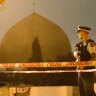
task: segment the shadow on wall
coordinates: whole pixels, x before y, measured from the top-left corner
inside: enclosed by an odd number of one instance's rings
[[[42,62],[43,61],[42,56],[42,54],[40,44],[38,38],[36,37],[33,42],[32,45],[32,51],[33,53],[30,59],[29,58],[29,62]]]
[[[43,62],[42,53],[40,44],[38,38],[36,37],[33,42],[32,45],[32,55],[29,60],[29,62]],[[60,55],[56,57],[55,61],[56,60],[55,62],[66,62],[75,61],[75,58],[74,58],[72,53],[67,53],[69,54],[65,55],[60,56]],[[47,60],[47,62],[51,62],[51,60]]]

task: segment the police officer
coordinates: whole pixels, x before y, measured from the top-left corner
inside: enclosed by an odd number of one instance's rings
[[[75,59],[76,57],[76,62],[81,61],[83,61],[96,60],[96,46],[95,42],[91,39],[90,40],[89,34],[91,30],[91,28],[84,26],[78,26],[78,28],[77,32],[78,36],[81,41],[80,43],[79,41],[78,45],[77,43],[75,47],[76,47],[74,54]],[[79,73],[78,74],[78,83],[80,92],[80,96],[95,96],[94,85],[94,73],[92,72],[81,72]],[[82,67],[84,66],[78,68],[83,70],[86,69],[90,69],[95,68],[94,66],[86,67]]]

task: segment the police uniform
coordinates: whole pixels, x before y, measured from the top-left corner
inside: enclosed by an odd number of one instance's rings
[[[94,73],[92,72],[81,72],[79,73],[78,74],[78,83],[80,92],[80,96],[95,96],[94,87]],[[91,39],[86,40],[88,41],[78,43],[78,50],[76,48],[76,51],[74,52],[74,56],[77,55],[78,55],[77,59],[79,56],[79,61],[88,61],[92,59],[93,57],[90,55],[95,54],[96,54],[96,49],[95,51],[96,46],[95,42]],[[90,32],[91,29],[88,27],[83,26],[79,26],[78,29],[77,33],[78,32],[82,31],[89,32]],[[89,66],[91,67],[85,67],[82,69],[92,69],[96,67],[93,66]],[[79,54],[75,53],[78,51],[80,53]],[[95,60],[94,58],[93,60]]]
[[[93,57],[90,55],[92,54],[96,54],[96,49],[95,51],[96,46],[95,42],[91,39],[89,39],[85,42],[82,42],[78,43],[78,49],[80,53],[79,52],[80,60],[81,61],[87,61],[92,59]],[[96,57],[93,58],[95,58],[94,61],[96,58]],[[75,54],[76,54],[76,53],[75,52]]]

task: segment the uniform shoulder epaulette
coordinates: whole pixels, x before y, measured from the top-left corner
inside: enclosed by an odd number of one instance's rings
[[[95,40],[90,39],[86,41],[88,46],[88,43],[92,43],[93,46],[95,43],[96,46],[96,43],[93,41]]]

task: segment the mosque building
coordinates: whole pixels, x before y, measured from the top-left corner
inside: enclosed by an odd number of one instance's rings
[[[62,29],[57,25],[51,21],[40,15],[35,12],[33,13],[22,20],[16,24],[11,28],[6,33],[1,43],[0,48],[0,62],[15,62],[13,63],[18,62],[35,62],[52,61],[69,61],[71,60],[70,56],[73,57],[70,54],[72,53],[70,43],[66,35]]]

